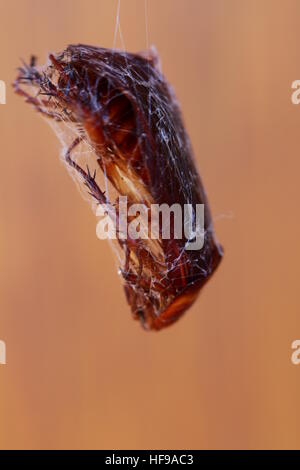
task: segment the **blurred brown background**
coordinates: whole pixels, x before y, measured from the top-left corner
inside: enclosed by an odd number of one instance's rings
[[[300,78],[300,1],[293,0],[147,0],[148,17],[146,29],[144,0],[121,0],[120,21],[126,49],[134,52],[146,48],[148,28],[149,43],[156,45],[162,60],[163,72],[176,90],[214,216],[217,235],[225,250],[225,257],[217,273],[205,288],[194,306],[178,324],[157,334],[144,332],[131,318],[109,244],[96,238],[96,219],[58,159],[59,144],[53,132],[33,110],[12,93],[11,84],[21,59],[35,53],[43,64],[49,51],[61,51],[69,43],[84,43],[112,47],[118,1],[106,0],[0,0],[0,78],[7,83],[7,104],[0,107],[1,160],[0,183],[0,336],[7,344],[7,366],[0,366],[0,448],[173,448],[299,448],[300,390],[300,366],[291,365],[291,341],[300,338],[300,249],[299,195],[300,145],[300,107],[291,104],[291,82]]]

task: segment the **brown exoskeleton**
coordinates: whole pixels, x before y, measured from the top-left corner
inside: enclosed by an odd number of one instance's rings
[[[139,318],[145,328],[158,330],[169,325],[179,318],[193,302],[202,286],[209,279],[221,260],[222,250],[215,238],[205,192],[195,166],[189,141],[183,125],[180,111],[173,93],[159,70],[157,54],[151,49],[147,54],[133,54],[83,45],[72,45],[60,54],[48,56],[51,62],[41,70],[36,66],[35,60],[19,69],[19,75],[14,83],[14,89],[47,118],[70,123],[77,128],[77,136],[65,154],[65,163],[75,171],[88,188],[90,195],[100,204],[106,204],[106,196],[96,181],[96,173],[91,174],[89,168],[85,169],[72,158],[72,153],[81,141],[87,141],[92,147],[96,156],[97,163],[119,195],[126,195],[129,203],[160,204],[190,204],[194,208],[198,204],[205,204],[204,244],[201,250],[187,250],[189,240],[184,236],[178,240],[172,231],[169,239],[148,240],[118,239],[126,260],[121,270],[125,285],[125,292],[135,318]]]

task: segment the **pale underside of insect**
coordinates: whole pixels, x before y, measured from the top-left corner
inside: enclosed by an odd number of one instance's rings
[[[88,189],[91,199],[97,204],[105,204],[109,201],[107,188],[101,188],[95,172],[90,171],[91,166],[101,169],[116,195],[111,203],[115,204],[119,196],[127,196],[128,203],[159,204],[190,204],[193,208],[198,204],[205,204],[204,244],[201,250],[186,250],[188,240],[184,236],[177,240],[173,235],[169,239],[147,240],[118,239],[119,248],[123,255],[120,270],[123,278],[126,295],[134,317],[139,320],[146,329],[158,330],[173,323],[192,305],[200,290],[216,269],[222,257],[222,249],[215,238],[206,196],[194,163],[190,143],[184,128],[179,107],[172,90],[160,72],[158,57],[152,48],[147,53],[135,54],[82,45],[73,45],[57,55],[50,54],[48,65],[37,67],[33,56],[29,65],[24,64],[13,86],[16,92],[52,122],[61,123],[72,132],[72,140],[68,144],[63,157],[67,166]],[[93,151],[86,165],[80,164],[76,150],[84,143]]]

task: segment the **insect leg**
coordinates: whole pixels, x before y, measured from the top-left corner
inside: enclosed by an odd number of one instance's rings
[[[62,117],[58,114],[50,111],[46,111],[41,105],[48,106],[48,103],[43,100],[39,100],[35,98],[25,91],[23,90],[19,87],[19,83],[17,81],[12,84],[16,93],[26,99],[26,103],[32,104],[39,113],[43,114],[49,118],[51,118],[58,122],[63,121]]]
[[[32,96],[31,95],[20,88],[18,80],[17,80],[13,83],[13,87],[16,93],[17,94],[25,98],[26,102],[33,105],[37,111],[46,116],[55,120],[59,122],[63,120],[62,117],[58,114],[54,112],[48,111],[42,107],[42,105],[46,107],[48,106],[48,103],[44,100],[40,100]]]
[[[87,167],[87,171],[83,170],[75,161],[71,159],[71,154],[75,147],[83,140],[83,136],[78,136],[73,142],[70,146],[65,155],[65,159],[68,164],[79,173],[83,180],[85,185],[88,187],[90,195],[96,199],[100,204],[106,204],[106,200],[104,192],[102,192],[95,180],[96,172],[92,175]]]

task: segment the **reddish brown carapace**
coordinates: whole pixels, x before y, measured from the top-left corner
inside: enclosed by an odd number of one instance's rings
[[[195,300],[201,288],[211,276],[221,260],[222,250],[215,238],[206,196],[192,156],[191,146],[183,125],[180,111],[172,90],[160,72],[156,53],[152,49],[148,53],[134,54],[83,45],[72,45],[60,54],[49,56],[49,64],[42,68],[37,67],[33,57],[30,64],[19,69],[19,75],[14,83],[15,92],[22,96],[47,118],[66,123],[76,129],[76,137],[65,153],[65,162],[87,186],[92,197],[99,204],[107,203],[107,198],[96,180],[96,174],[84,169],[71,155],[80,142],[87,142],[94,149],[95,165],[102,170],[119,195],[126,195],[129,203],[160,204],[205,205],[205,226],[204,245],[201,250],[186,250],[188,241],[185,237],[153,240],[118,240],[124,255],[124,262],[121,268],[127,298],[135,318],[140,319],[144,328],[158,330],[171,324],[181,316]]]

